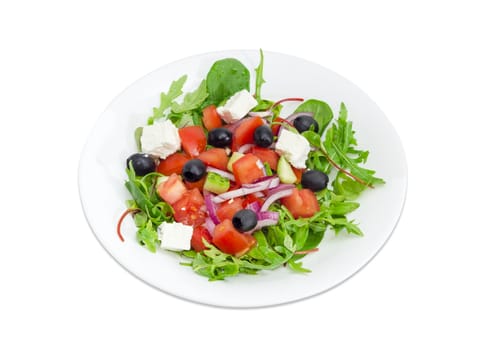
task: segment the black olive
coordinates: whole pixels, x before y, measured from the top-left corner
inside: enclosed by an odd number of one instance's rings
[[[196,182],[203,178],[205,176],[206,172],[206,167],[204,163],[199,159],[194,159],[187,161],[184,165],[182,171],[182,175],[184,179],[185,180],[189,182]]]
[[[301,115],[297,117],[296,117],[293,122],[294,127],[301,133],[305,131],[310,130],[312,127],[314,132],[318,132],[319,128],[319,126],[317,122],[313,117],[306,115]]]
[[[235,213],[235,214],[232,219],[232,223],[235,228],[236,229],[241,232],[244,232],[249,231],[256,227],[258,221],[257,214],[253,211],[249,209],[242,209]]]
[[[156,164],[153,158],[149,154],[141,153],[136,153],[127,158],[126,165],[127,169],[131,164],[135,174],[139,176],[143,176],[149,173],[154,172],[156,168]]]
[[[225,128],[215,128],[208,133],[208,144],[219,148],[224,148],[231,145],[232,141],[232,132],[229,130]]]
[[[301,182],[303,188],[307,188],[315,192],[318,191],[322,190],[327,187],[327,185],[329,180],[328,175],[318,170],[310,170],[303,173],[302,177]]]
[[[270,146],[273,142],[273,134],[271,128],[267,125],[263,125],[258,127],[257,127],[254,132],[254,142],[257,146],[265,148]]]

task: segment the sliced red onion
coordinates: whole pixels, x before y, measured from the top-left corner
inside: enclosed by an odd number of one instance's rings
[[[293,124],[293,121],[299,116],[308,116],[313,118],[314,114],[311,112],[297,112],[299,113],[294,113],[287,117],[286,119],[289,123]]]
[[[272,195],[280,191],[287,190],[295,188],[295,185],[289,184],[281,184],[273,188],[268,191],[268,196]]]
[[[223,170],[215,168],[216,167],[207,166],[206,171],[215,173],[223,177],[235,182],[235,178],[233,174]]]
[[[258,190],[260,191],[269,189],[277,187],[280,183],[280,179],[276,176],[264,176],[264,177],[251,184],[243,184],[242,187],[245,188],[253,188],[264,187],[265,185],[265,188]]]
[[[268,197],[263,204],[261,208],[261,211],[267,211],[271,204],[277,200],[284,197],[289,196],[292,194],[293,189],[284,189],[286,190],[279,191],[273,194],[268,196]]]
[[[254,195],[259,198],[265,197],[265,194],[263,192],[259,191],[257,192],[255,192]]]
[[[204,197],[207,212],[210,218],[214,224],[219,224],[220,222],[216,214],[216,209],[213,196],[209,194]]]
[[[266,110],[268,111],[264,111],[254,112],[252,111],[248,113],[249,116],[254,117],[258,117],[262,118],[267,117],[273,115],[271,111],[272,110]]]
[[[212,200],[215,203],[221,203],[236,197],[244,196],[248,194],[254,193],[278,186],[280,181],[278,177],[273,177],[271,179],[252,184],[245,184],[239,189],[223,193],[214,197]]]
[[[259,216],[261,206],[259,202],[257,201],[253,201],[255,202],[249,203],[246,207],[246,209],[249,209],[255,212]]]
[[[245,144],[241,146],[238,150],[238,152],[243,154],[249,151],[254,145],[252,144]]]
[[[258,218],[257,226],[256,226],[255,230],[258,230],[266,226],[269,226],[278,224],[279,217],[279,213],[270,211],[262,211],[264,212],[260,212],[257,214]]]
[[[210,217],[206,217],[205,219],[205,223],[204,224],[205,228],[209,231],[210,234],[213,238],[214,230],[216,225]]]
[[[258,220],[275,220],[277,223],[279,219],[279,214],[278,212],[270,211],[262,211],[257,214]]]

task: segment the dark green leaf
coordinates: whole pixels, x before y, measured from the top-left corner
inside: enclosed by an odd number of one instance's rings
[[[324,131],[333,118],[333,113],[331,109],[327,103],[319,100],[313,99],[309,99],[298,106],[294,113],[303,112],[309,112],[313,113],[314,118],[317,122],[319,126],[318,134],[322,135]]]
[[[208,104],[213,104],[218,105],[225,100],[237,92],[244,89],[249,90],[250,86],[250,72],[239,60],[232,58],[227,58],[215,62],[212,66],[207,75],[206,84],[209,95],[208,100]]]

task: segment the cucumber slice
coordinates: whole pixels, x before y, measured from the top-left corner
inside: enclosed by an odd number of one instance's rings
[[[206,177],[206,178],[203,189],[216,194],[220,194],[225,192],[228,191],[229,187],[230,187],[230,183],[229,179],[223,177],[215,173],[211,172],[209,172]]]
[[[232,167],[233,163],[239,159],[244,156],[244,154],[237,152],[233,152],[229,160],[227,165],[227,169],[231,172],[233,172],[233,168]]]
[[[277,169],[277,173],[279,178],[282,183],[288,184],[292,184],[296,182],[297,178],[291,166],[285,158],[284,156],[281,156],[278,162]]]

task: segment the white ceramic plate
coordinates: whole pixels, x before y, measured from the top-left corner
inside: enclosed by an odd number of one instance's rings
[[[328,102],[336,114],[342,100],[346,105],[355,128],[359,147],[371,150],[367,166],[377,170],[377,175],[385,179],[387,184],[366,192],[360,199],[361,206],[353,215],[366,235],[362,238],[346,234],[327,234],[321,244],[319,252],[307,256],[304,260],[304,266],[312,269],[312,273],[304,274],[294,273],[285,268],[262,272],[258,275],[241,275],[224,281],[212,282],[196,274],[188,267],[179,265],[181,258],[172,252],[160,251],[153,255],[135,241],[135,228],[131,218],[126,219],[123,226],[124,243],[118,239],[115,230],[118,219],[125,208],[125,201],[130,197],[124,186],[126,175],[124,170],[127,157],[136,151],[133,133],[136,127],[145,124],[154,106],[158,105],[160,93],[167,90],[171,82],[184,74],[188,75],[185,91],[194,89],[206,75],[212,63],[219,59],[229,57],[237,58],[250,69],[254,82],[254,69],[260,60],[258,51],[227,51],[204,54],[184,59],[165,66],[136,81],[116,98],[99,118],[86,144],[81,157],[79,169],[79,189],[84,212],[89,224],[99,241],[117,262],[141,280],[165,292],[189,300],[212,305],[230,307],[254,307],[274,305],[303,299],[326,291],[346,280],[369,262],[387,241],[398,221],[404,204],[407,182],[407,170],[404,152],[397,134],[383,113],[371,99],[355,85],[337,74],[314,63],[295,57],[278,53],[265,52],[264,76],[266,81],[262,89],[262,96],[272,100],[288,97],[316,98]],[[297,104],[290,104],[288,108],[293,109]]]

